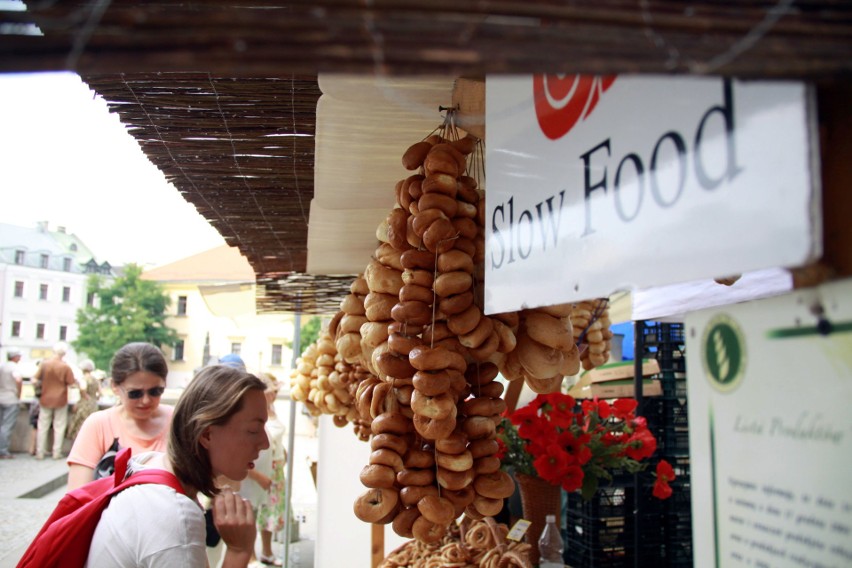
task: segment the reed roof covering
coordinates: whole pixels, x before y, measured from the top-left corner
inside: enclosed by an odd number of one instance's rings
[[[247,257],[258,278],[258,311],[335,312],[352,276],[305,276],[308,209],[313,194],[317,77],[320,72],[483,77],[486,73],[690,73],[762,78],[848,79],[852,70],[852,2],[837,0],[746,0],[686,2],[655,0],[547,0],[462,2],[443,0],[296,0],[285,4],[267,0],[246,3],[230,1],[30,0],[26,12],[0,8],[0,72],[74,70],[116,111],[151,161],[221,234]]]

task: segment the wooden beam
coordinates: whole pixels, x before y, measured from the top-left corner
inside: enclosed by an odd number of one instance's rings
[[[485,78],[478,79],[460,78],[455,80],[452,97],[453,106],[457,108],[457,125],[464,130],[482,140],[485,140]]]

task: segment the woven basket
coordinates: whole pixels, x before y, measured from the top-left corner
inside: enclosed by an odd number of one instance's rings
[[[523,518],[529,520],[531,524],[526,534],[526,542],[532,546],[529,552],[533,565],[537,565],[539,560],[538,541],[546,522],[546,515],[551,514],[555,515],[557,524],[561,529],[561,487],[547,482],[540,478],[516,472],[515,477],[518,483],[523,511]]]

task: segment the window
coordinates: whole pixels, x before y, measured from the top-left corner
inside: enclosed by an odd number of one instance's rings
[[[20,337],[21,333],[21,322],[19,321],[12,321],[11,328],[11,337]]]
[[[59,328],[59,340],[62,341],[66,341],[67,339],[67,326],[63,325],[62,324]]]
[[[41,254],[40,259],[40,264],[41,268],[48,268],[49,259],[49,255],[45,254]]]
[[[283,353],[282,345],[278,344],[276,345],[272,345],[271,354],[271,365],[276,366],[280,366],[282,363],[282,351]]]
[[[182,361],[184,358],[184,340],[180,339],[175,342],[173,349],[173,361]]]
[[[76,252],[78,249],[78,247],[76,243],[72,243],[70,246],[70,250],[74,252]]]
[[[237,355],[241,355],[241,343],[231,343],[231,353]]]
[[[66,287],[63,287],[62,297],[62,301],[68,303],[66,302],[70,302],[71,290],[72,289],[68,286],[64,286]]]
[[[63,270],[66,272],[71,272],[72,262],[73,261],[69,258],[64,258],[63,261]]]
[[[94,306],[95,302],[95,293],[91,292],[87,293],[86,305],[92,307]]]
[[[39,299],[42,300],[47,300],[48,294],[48,285],[46,284],[41,284],[39,290]]]
[[[185,316],[187,313],[187,296],[178,296],[177,309],[177,315],[181,316]]]
[[[14,296],[15,297],[22,298],[24,294],[24,282],[22,281],[15,281]]]
[[[37,323],[36,326],[36,338],[39,339],[44,339],[45,337],[45,324],[43,323]]]
[[[16,250],[15,253],[15,264],[21,265],[24,264],[25,258],[25,251],[21,250]]]

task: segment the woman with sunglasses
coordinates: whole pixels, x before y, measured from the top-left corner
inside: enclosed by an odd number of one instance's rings
[[[98,463],[117,438],[120,447],[131,447],[133,456],[150,451],[165,452],[173,410],[171,406],[159,404],[165,388],[168,366],[162,352],[154,345],[139,342],[127,344],[117,351],[111,363],[112,389],[120,400],[114,407],[91,414],[82,425],[67,460],[69,465],[68,492],[92,480]]]

